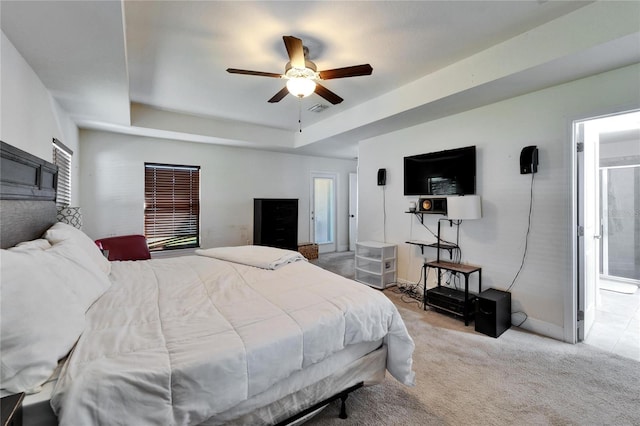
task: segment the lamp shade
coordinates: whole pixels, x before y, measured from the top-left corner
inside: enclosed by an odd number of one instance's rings
[[[465,196],[455,196],[447,197],[447,218],[451,220],[467,220],[478,219],[482,217],[481,210],[481,198],[477,195],[467,195]]]
[[[308,96],[314,92],[316,87],[316,83],[312,80],[307,78],[299,77],[295,77],[289,79],[286,84],[288,91],[295,96],[300,97],[304,97]]]

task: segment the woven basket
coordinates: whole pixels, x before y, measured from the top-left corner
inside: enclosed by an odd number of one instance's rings
[[[313,259],[317,259],[318,257],[318,245],[313,243],[303,243],[298,245],[298,251],[306,258],[310,260]]]

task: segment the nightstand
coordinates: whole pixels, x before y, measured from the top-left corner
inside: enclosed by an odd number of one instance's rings
[[[23,393],[16,394],[7,396],[0,399],[1,415],[2,426],[22,426],[22,404],[25,394]]]

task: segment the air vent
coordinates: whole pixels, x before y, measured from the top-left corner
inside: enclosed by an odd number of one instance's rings
[[[318,103],[308,108],[308,112],[309,111],[317,113],[320,113],[328,108],[329,108],[329,106],[325,104],[320,104]]]

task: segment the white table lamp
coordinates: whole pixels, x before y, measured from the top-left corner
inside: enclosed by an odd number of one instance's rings
[[[479,195],[465,195],[463,196],[451,196],[447,197],[447,219],[452,220],[470,220],[482,218],[481,205],[481,199]]]

